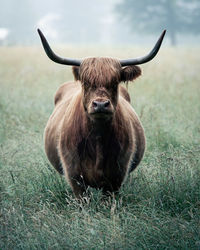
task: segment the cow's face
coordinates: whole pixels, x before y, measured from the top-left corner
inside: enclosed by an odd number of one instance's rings
[[[140,68],[136,66],[129,66],[125,68],[122,68],[119,61],[115,59],[107,58],[88,58],[83,61],[80,67],[73,67],[73,72],[76,80],[80,80],[82,85],[83,97],[83,104],[86,112],[91,120],[97,120],[102,119],[106,120],[112,118],[115,112],[117,106],[118,98],[118,86],[121,81],[126,81],[133,80],[141,74]]]

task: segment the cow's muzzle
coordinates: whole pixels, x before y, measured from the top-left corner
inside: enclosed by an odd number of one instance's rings
[[[109,100],[99,101],[95,100],[93,101],[92,102],[91,107],[90,111],[91,109],[90,116],[91,114],[93,118],[97,118],[98,119],[100,118],[111,117],[113,113],[113,107],[110,101]]]
[[[93,101],[92,103],[94,111],[94,112],[98,113],[99,112],[109,112],[110,106],[110,101],[106,100],[108,101]]]

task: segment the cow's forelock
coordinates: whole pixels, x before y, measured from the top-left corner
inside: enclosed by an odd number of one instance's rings
[[[82,63],[80,67],[80,76],[80,80],[83,84],[87,83],[91,85],[100,86],[102,87],[110,85],[119,83],[120,81],[120,74],[121,66],[119,61],[115,59],[109,58],[86,58]]]

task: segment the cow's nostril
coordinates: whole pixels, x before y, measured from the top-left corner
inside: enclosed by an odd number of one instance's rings
[[[93,100],[92,104],[94,108],[97,108],[98,106],[98,102],[94,101]]]
[[[104,107],[106,108],[110,105],[110,101],[106,101],[105,103],[104,101]]]

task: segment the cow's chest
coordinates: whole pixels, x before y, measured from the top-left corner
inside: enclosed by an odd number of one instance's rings
[[[94,161],[90,159],[85,159],[87,160],[82,161],[81,166],[81,170],[84,180],[86,184],[92,187],[98,187],[100,188],[103,187],[108,181],[109,183],[112,175],[112,173],[113,163],[111,166],[111,162],[103,158],[101,162],[94,162]]]
[[[90,143],[85,142],[85,145],[84,142],[80,148],[84,151],[80,151],[80,161],[81,173],[85,182],[85,184],[94,187],[98,188],[111,187],[116,184],[120,186],[126,172],[127,163],[123,159],[123,153],[119,144],[116,139],[111,141],[112,142],[107,141],[105,142],[100,139],[102,138],[97,138],[96,140],[90,141]],[[84,143],[84,148],[83,146]],[[108,188],[111,189],[113,188]]]

